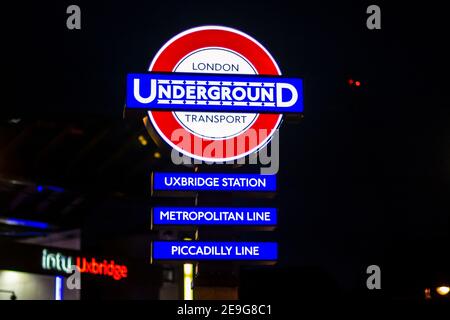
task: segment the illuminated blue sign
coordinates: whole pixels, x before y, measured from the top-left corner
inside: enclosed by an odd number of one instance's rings
[[[152,249],[152,256],[154,260],[237,260],[272,261],[276,261],[278,257],[278,250],[277,243],[269,242],[208,242],[186,241],[154,241]]]
[[[152,186],[154,191],[240,191],[276,191],[276,175],[242,174],[210,173],[184,173],[154,172],[152,178]]]
[[[236,225],[259,226],[275,226],[277,223],[277,208],[236,208],[214,207],[155,207],[153,210],[153,224],[156,225]]]
[[[217,111],[232,112],[303,113],[303,103],[302,80],[295,78],[224,75],[182,74],[169,74],[147,73],[145,74],[127,74],[127,93],[126,104],[127,108],[134,108],[150,110]]]

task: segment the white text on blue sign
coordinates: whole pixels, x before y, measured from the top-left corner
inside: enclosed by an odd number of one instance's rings
[[[208,207],[155,207],[153,210],[153,225],[226,225],[265,226],[275,226],[277,223],[277,208],[242,208]]]
[[[297,78],[225,75],[173,74],[146,73],[148,74],[127,74],[127,93],[126,104],[127,108],[133,108],[150,110],[193,111],[200,111],[274,113],[303,113],[303,101],[302,80]]]
[[[152,247],[152,256],[154,260],[230,260],[235,261],[244,260],[267,261],[276,261],[278,257],[278,248],[277,243],[271,242],[211,242],[189,241],[154,241]]]
[[[242,174],[212,173],[186,173],[164,172],[153,172],[153,190],[156,191],[240,191],[271,192],[276,191],[276,175]]]

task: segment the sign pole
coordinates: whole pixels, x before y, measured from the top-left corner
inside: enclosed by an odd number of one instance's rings
[[[194,296],[194,300],[238,300],[239,296],[239,266],[233,262],[198,262],[194,271],[193,292]],[[204,206],[217,205],[217,203],[231,203],[232,198],[232,194],[228,193],[221,193],[212,197],[205,194],[201,194],[197,193],[195,200],[195,206]],[[208,241],[209,240],[235,240],[230,238],[230,232],[224,235],[216,230],[199,225],[196,229],[196,240]],[[199,167],[197,167],[196,172],[199,172]]]

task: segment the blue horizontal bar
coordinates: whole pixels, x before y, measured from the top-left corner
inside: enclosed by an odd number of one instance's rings
[[[277,223],[277,208],[239,208],[235,207],[231,208],[221,207],[155,207],[153,210],[153,225],[225,225],[268,226],[275,226]]]
[[[152,110],[234,112],[277,113],[303,113],[303,86],[302,79],[294,78],[255,76],[190,74],[170,73],[163,74],[157,73],[148,73],[144,74],[127,74],[127,87],[126,104],[127,108]]]
[[[48,229],[51,227],[48,223],[33,221],[21,219],[11,218],[6,218],[4,219],[0,219],[0,222],[3,222],[4,224],[16,226],[20,226],[32,228],[41,229]]]
[[[242,174],[212,173],[182,173],[160,172],[153,172],[152,186],[154,191],[248,191],[267,192],[276,191],[276,175]]]
[[[239,261],[243,260],[266,261],[276,261],[278,258],[278,248],[277,243],[271,242],[209,242],[187,241],[154,241],[152,248],[152,256],[154,260],[224,260]]]

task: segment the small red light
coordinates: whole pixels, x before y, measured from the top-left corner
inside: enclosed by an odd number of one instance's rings
[[[361,84],[360,81],[356,81],[355,84],[358,88]]]
[[[354,81],[353,79],[349,79],[348,81],[349,85],[353,85]]]

